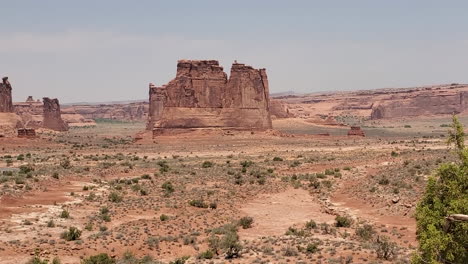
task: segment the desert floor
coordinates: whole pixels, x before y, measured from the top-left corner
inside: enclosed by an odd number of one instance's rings
[[[136,142],[133,137],[145,128],[144,123],[99,122],[96,127],[74,128],[65,133],[41,132],[38,139],[14,139],[0,138],[0,184],[0,263],[26,263],[35,254],[47,259],[58,256],[62,263],[79,263],[82,258],[100,253],[118,257],[129,251],[139,258],[147,255],[165,263],[190,255],[186,263],[406,263],[417,245],[413,214],[418,200],[421,196],[427,179],[441,163],[453,161],[454,155],[445,142],[450,118],[430,118],[413,121],[406,120],[381,123],[368,123],[363,127],[368,137],[346,137],[347,128],[316,126],[299,119],[275,120],[275,132],[202,130],[184,134],[162,136],[153,139],[146,133]],[[238,232],[242,249],[240,258],[226,259],[222,249],[211,260],[198,257],[209,248],[209,239],[224,237],[229,232]],[[378,255],[382,242],[386,237],[394,248],[395,258],[387,260]],[[61,238],[61,233],[74,226],[82,232],[80,237],[72,241]],[[245,228],[238,224],[241,217],[252,217],[252,226]],[[352,221],[349,226],[339,227],[336,223],[337,215]],[[332,136],[312,135],[327,132]]]

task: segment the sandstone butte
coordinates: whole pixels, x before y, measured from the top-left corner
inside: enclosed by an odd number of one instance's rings
[[[149,115],[147,128],[156,134],[166,129],[209,128],[254,129],[264,130],[273,128],[270,113],[269,90],[266,69],[257,69],[240,63],[234,62],[231,68],[230,79],[216,60],[179,60],[177,66],[177,76],[167,84],[160,87],[150,84],[149,91]]]
[[[21,127],[21,121],[18,115],[15,115],[12,100],[12,87],[9,81],[7,76],[2,78],[2,83],[0,83],[0,137],[11,137],[16,135],[16,129]]]
[[[43,97],[43,121],[42,126],[45,128],[54,130],[59,131],[67,131],[68,129],[68,125],[62,120],[61,116],[60,105],[58,99],[51,99],[47,97]]]

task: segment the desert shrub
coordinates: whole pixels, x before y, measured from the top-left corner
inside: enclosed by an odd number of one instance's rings
[[[379,184],[382,185],[388,185],[390,182],[388,178],[384,175],[384,176],[381,177],[378,181]]]
[[[468,149],[465,145],[464,139],[465,135],[463,127],[455,115],[453,119],[452,129],[449,135],[449,143],[453,143],[459,159],[458,163],[446,164],[442,164],[437,170],[435,176],[431,176],[428,180],[424,195],[416,207],[417,233],[417,238],[419,242],[419,250],[412,260],[414,264],[431,263],[468,263],[468,221],[455,221],[450,218],[452,214],[468,215]]]
[[[67,158],[65,159],[60,162],[60,166],[65,169],[70,169],[71,167],[71,163],[69,159]]]
[[[286,247],[282,249],[283,253],[284,256],[288,257],[297,256],[298,254],[298,250],[297,252],[296,248],[289,246]]]
[[[214,163],[210,161],[204,161],[202,164],[202,168],[210,168],[214,166]]]
[[[65,210],[63,210],[60,215],[60,218],[66,218],[64,219],[70,218],[70,214],[69,211]]]
[[[81,235],[81,230],[80,230],[75,227],[69,227],[69,229],[68,231],[64,231],[61,235],[61,238],[67,240],[67,241],[71,241],[79,239]]]
[[[169,264],[185,264],[186,262],[190,257],[188,256],[183,256],[185,257],[178,258],[173,261],[169,262]]]
[[[54,172],[52,175],[53,178],[55,179],[59,179],[59,176],[58,172]]]
[[[119,193],[115,192],[111,192],[109,195],[109,201],[116,203],[122,202],[123,198]]]
[[[203,252],[198,255],[198,258],[201,259],[212,259],[214,257],[214,253],[210,250],[207,250]]]
[[[392,157],[397,157],[398,155],[399,154],[395,151],[392,151],[391,154]]]
[[[318,252],[319,251],[318,244],[319,243],[309,243],[306,248],[306,252],[309,253],[313,254],[314,253]]]
[[[357,227],[356,230],[356,235],[357,235],[362,239],[367,241],[371,239],[373,239],[372,238],[376,232],[373,228],[372,225],[366,224],[365,225]]]
[[[221,241],[219,237],[213,234],[211,236],[207,238],[208,245],[209,249],[217,255],[218,255],[220,250],[221,250]]]
[[[29,165],[22,165],[18,168],[20,169],[19,173],[22,174],[27,174],[34,171],[34,167],[32,165],[28,164]]]
[[[141,179],[151,179],[151,176],[149,174],[145,174],[141,176]]]
[[[283,158],[279,157],[275,157],[274,156],[273,161],[283,161]]]
[[[189,205],[200,208],[208,208],[208,204],[207,204],[202,200],[197,199],[195,200],[191,200],[189,201]]]
[[[163,221],[167,221],[169,218],[170,217],[164,214],[161,214],[160,216],[160,220]]]
[[[376,249],[377,257],[381,259],[390,260],[395,258],[397,254],[397,245],[395,242],[391,242],[389,238],[385,236],[379,236],[376,241]]]
[[[102,253],[97,255],[91,256],[82,260],[81,264],[115,264],[116,262],[115,260],[111,258],[108,254],[104,253]]]
[[[311,220],[307,222],[306,223],[305,227],[308,229],[313,229],[317,228],[317,225],[315,221],[313,220]]]
[[[338,227],[350,227],[352,223],[352,219],[349,218],[345,216],[336,216],[335,221],[335,226]]]
[[[209,208],[212,209],[217,209],[217,203],[216,202],[212,202],[209,204]]]
[[[252,217],[242,217],[239,221],[239,225],[242,226],[243,229],[247,229],[252,227],[253,219]]]
[[[149,237],[146,241],[147,244],[152,248],[158,248],[159,246],[160,241],[159,238],[155,237],[151,236],[153,237]]]
[[[170,168],[169,167],[167,163],[167,161],[160,161],[156,164],[160,167],[159,171],[160,169],[160,173],[164,173],[169,171]]]
[[[239,237],[236,232],[230,232],[223,236],[223,237],[221,241],[221,247],[225,250],[226,258],[230,259],[240,257],[240,253],[242,249],[242,246],[239,241]]]
[[[162,187],[162,188],[166,193],[170,193],[169,194],[174,192],[175,191],[174,187],[170,181],[166,181],[168,182],[164,182],[161,187]]]
[[[244,168],[246,168],[251,166],[255,163],[254,162],[249,160],[244,160],[246,161],[243,161],[239,164]]]
[[[36,256],[33,257],[33,258],[26,262],[26,264],[49,264],[49,261],[45,259],[42,260],[40,257]],[[56,262],[52,262],[52,264],[60,264],[60,261],[56,258],[54,258],[54,260],[56,259]]]
[[[140,192],[141,195],[144,196],[148,195],[148,191],[145,189],[141,189]]]
[[[47,223],[47,227],[51,228],[56,226],[55,225],[55,224],[53,220],[49,220]]]

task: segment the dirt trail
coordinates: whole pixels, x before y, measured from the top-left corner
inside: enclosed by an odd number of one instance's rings
[[[254,221],[253,227],[249,229],[241,229],[239,233],[242,239],[253,239],[264,236],[284,235],[290,226],[297,224],[302,224],[310,220],[318,222],[334,222],[334,216],[324,213],[320,203],[314,197],[310,195],[308,191],[301,189],[294,189],[290,188],[284,192],[268,195],[263,195],[245,205],[240,211],[247,216],[253,217]]]

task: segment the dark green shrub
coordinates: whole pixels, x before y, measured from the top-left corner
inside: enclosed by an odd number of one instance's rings
[[[252,217],[242,217],[239,221],[239,225],[242,226],[243,229],[247,229],[252,227],[253,219]]]
[[[349,218],[345,216],[336,216],[335,221],[336,221],[335,224],[336,227],[350,227],[352,223],[352,220]]]
[[[204,161],[202,164],[202,168],[210,168],[214,166],[213,162],[209,161]]]
[[[122,202],[123,198],[119,193],[115,192],[111,192],[109,195],[109,201],[116,203]]]
[[[69,227],[69,229],[68,231],[64,231],[61,235],[61,238],[67,240],[67,241],[71,241],[79,239],[81,235],[81,231],[75,227]]]
[[[189,205],[200,208],[208,208],[208,205],[202,200],[198,200],[198,199],[196,200],[191,200],[189,201]]]
[[[108,254],[104,253],[99,254],[94,256],[91,256],[82,260],[81,264],[115,264],[116,262],[115,260],[111,258]]]

